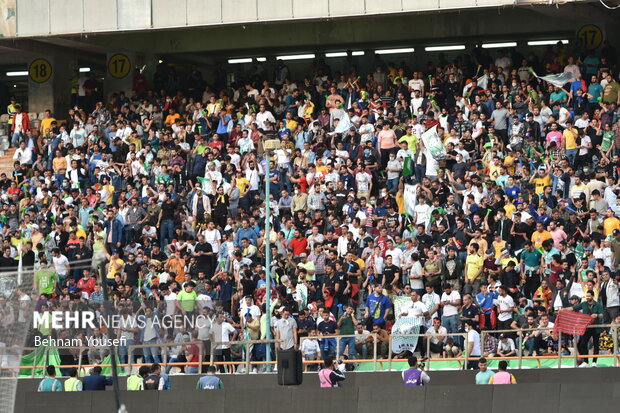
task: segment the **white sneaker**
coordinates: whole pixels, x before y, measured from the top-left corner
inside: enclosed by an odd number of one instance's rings
[[[597,367],[597,363],[595,362],[593,362],[591,366],[593,367]]]
[[[587,362],[583,362],[578,366],[581,368],[589,367],[588,363]]]

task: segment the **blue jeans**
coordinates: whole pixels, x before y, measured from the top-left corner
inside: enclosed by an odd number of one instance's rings
[[[337,348],[336,339],[334,338],[324,338],[326,339],[322,339],[320,344],[321,346],[321,350],[322,358],[324,359],[328,357],[334,357],[336,354],[336,346]]]
[[[458,332],[458,314],[454,314],[456,315],[446,316],[442,316],[442,324],[446,329],[448,333],[454,333]],[[460,345],[460,337],[456,336],[453,336],[453,337],[455,344]]]
[[[133,345],[134,345],[134,340],[132,339],[128,339],[125,341],[126,345],[121,345],[118,350],[119,352],[119,357],[121,361],[122,365],[128,363],[128,346]],[[132,358],[134,363],[136,359],[135,356],[135,351]]]
[[[579,149],[568,149],[570,150],[566,150],[566,155],[571,166],[575,164],[576,157],[578,153]]]
[[[398,189],[399,179],[399,177],[396,178],[387,180],[386,185],[386,187],[389,192],[396,193]]]
[[[144,363],[161,363],[161,361],[160,357],[158,353],[158,348],[156,347],[145,347],[144,349],[143,347],[144,353]],[[157,344],[156,339],[151,340],[146,341],[142,344],[148,345]]]
[[[161,222],[160,229],[160,247],[163,251],[166,245],[166,240],[168,240],[170,243],[174,237],[174,224],[172,220],[165,220]]]
[[[18,148],[21,140],[21,136],[20,133],[14,133],[12,137],[12,141],[11,142],[14,147]]]
[[[348,346],[348,351],[349,359],[354,359],[356,358],[355,337],[345,337],[340,339],[340,345],[339,356],[343,355],[346,347]]]
[[[198,372],[198,367],[187,367],[186,374],[197,374]]]

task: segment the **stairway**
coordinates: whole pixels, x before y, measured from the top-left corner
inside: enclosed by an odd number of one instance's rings
[[[6,173],[7,177],[11,178],[13,169],[14,171],[13,162],[14,164],[13,156],[17,148],[12,147],[4,151],[2,156],[0,156],[0,173]]]

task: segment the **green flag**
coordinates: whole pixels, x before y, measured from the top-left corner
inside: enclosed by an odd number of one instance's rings
[[[414,165],[413,166],[413,161],[411,155],[407,155],[407,156],[404,161],[403,167],[403,171],[402,172],[404,177],[408,177],[413,175]]]

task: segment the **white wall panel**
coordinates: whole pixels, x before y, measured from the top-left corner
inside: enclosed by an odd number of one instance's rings
[[[258,3],[258,16],[259,20],[277,20],[292,19],[292,14],[293,6],[292,4],[293,0],[260,0]]]
[[[188,20],[188,25],[199,25],[221,23],[222,10],[221,8],[222,0],[187,0]]]
[[[187,17],[186,12],[186,0],[179,1],[161,0],[152,0],[153,14],[153,27],[172,27],[185,26]]]
[[[310,2],[306,0],[293,0],[293,12],[294,18],[305,18],[328,17],[329,5],[328,7],[329,0],[317,0]]]
[[[142,29],[151,27],[151,0],[117,0],[118,8],[118,29],[123,30]]]
[[[329,13],[331,17],[339,16],[356,15],[360,15],[364,14],[364,0],[329,0]]]
[[[447,9],[466,8],[475,7],[476,5],[476,0],[439,0],[439,7],[443,9]]]
[[[52,33],[71,33],[82,32],[83,28],[83,0],[53,0],[50,10],[50,24]]]
[[[117,12],[116,1],[104,2],[97,0],[84,0],[84,26],[87,31],[95,31],[100,30],[104,31],[115,30],[118,28],[117,23]]]
[[[394,12],[401,11],[401,0],[366,0],[366,10],[367,14]]]
[[[443,0],[402,0],[403,10],[411,12],[429,10],[433,10],[437,9],[438,5]],[[451,2],[453,1],[457,1],[461,3],[473,2],[476,0],[446,0]]]
[[[253,22],[257,21],[256,0],[236,0],[232,1],[228,0],[222,0],[222,14],[224,23],[247,22]]]
[[[17,36],[24,36],[48,34],[50,30],[49,25],[49,15],[48,0],[18,0],[16,4],[17,8],[16,12],[17,16]]]

